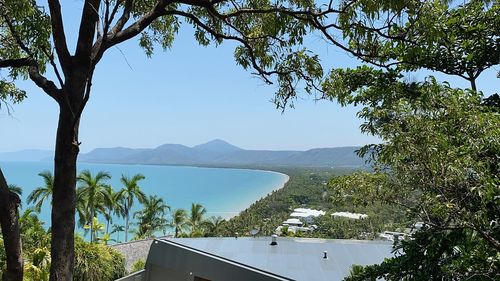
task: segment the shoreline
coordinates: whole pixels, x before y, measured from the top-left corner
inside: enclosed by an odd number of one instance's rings
[[[280,172],[264,170],[258,170],[260,171],[264,171],[281,175],[283,177],[282,181],[268,192],[265,194],[248,202],[243,203],[239,206],[238,207],[234,215],[227,216],[227,217],[223,216],[224,220],[229,220],[237,216],[242,212],[249,208],[251,205],[260,200],[267,197],[274,192],[284,188],[289,181],[290,180],[290,176],[286,174]],[[247,169],[250,170],[252,169]]]
[[[249,167],[227,166],[198,165],[180,164],[147,164],[137,163],[133,164],[119,163],[110,163],[88,162],[78,162],[76,163],[91,164],[97,164],[120,165],[126,165],[149,166],[156,166],[179,167],[191,168],[212,169],[221,169],[238,170],[257,171],[271,173],[279,175],[283,177],[281,183],[274,187],[269,191],[265,194],[253,200],[243,203],[238,206],[234,212],[229,212],[225,213],[219,212],[206,212],[211,213],[218,214],[225,220],[229,220],[237,216],[242,212],[247,209],[253,204],[258,201],[268,196],[272,193],[281,189],[289,182],[290,176],[282,172],[272,170],[271,171],[272,167]]]
[[[261,194],[256,194],[256,196],[248,196],[248,198],[240,198],[243,200],[238,200],[238,197],[233,198],[232,200],[236,201],[235,204],[228,204],[230,207],[228,211],[224,212],[211,212],[208,209],[207,216],[211,213],[216,216],[221,216],[223,219],[228,220],[237,216],[256,202],[285,187],[290,180],[290,176],[282,172],[278,172],[279,167],[251,167],[225,166],[219,167],[215,166],[193,165],[179,165],[157,164],[136,164],[114,163],[79,162],[76,164],[93,165],[101,165],[134,166],[140,166],[149,167],[153,166],[170,167],[192,168],[205,169],[218,169],[235,170],[257,172],[262,172],[276,175],[280,177],[276,183],[269,184]],[[13,163],[53,163],[50,161],[0,161],[0,162]]]

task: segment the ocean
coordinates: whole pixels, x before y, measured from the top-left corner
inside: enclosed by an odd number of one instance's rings
[[[104,164],[78,163],[78,172],[87,169],[91,171],[94,176],[100,171],[105,171],[111,174],[112,178],[108,183],[117,191],[122,188],[120,178],[122,174],[132,176],[140,172],[146,178],[138,183],[146,195],[156,195],[162,198],[172,209],[183,208],[189,212],[191,203],[201,203],[207,210],[206,217],[215,216],[221,216],[225,218],[233,217],[257,200],[279,188],[287,181],[288,176],[278,173],[258,170],[220,168],[210,168],[178,166],[133,165]],[[0,166],[9,184],[15,184],[23,188],[23,209],[28,207],[26,200],[27,196],[37,187],[43,185],[43,179],[37,174],[46,170],[53,171],[53,162],[0,162]],[[50,202],[45,202],[40,216],[46,223],[46,227],[50,225]],[[135,201],[132,212],[139,210],[141,206]],[[123,224],[123,220],[115,219],[114,223]]]

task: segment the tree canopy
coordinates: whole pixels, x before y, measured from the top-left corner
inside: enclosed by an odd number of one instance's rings
[[[497,95],[486,98],[477,89],[475,80],[485,69],[498,64],[499,35],[497,26],[499,18],[498,1],[469,1],[452,8],[445,3],[432,2],[432,11],[421,10],[419,20],[414,22],[409,19],[404,26],[414,25],[411,33],[404,32],[402,37],[391,38],[384,35],[377,35],[379,31],[362,29],[360,37],[349,43],[369,48],[356,55],[371,64],[351,69],[333,69],[322,85],[326,97],[345,105],[353,104],[363,107],[357,115],[366,121],[361,125],[361,131],[381,138],[382,144],[368,145],[360,150],[360,154],[370,156],[374,171],[334,178],[329,184],[336,200],[364,206],[381,201],[406,211],[407,227],[414,229],[416,223],[423,223],[423,228],[413,234],[411,239],[396,245],[400,254],[378,265],[355,269],[349,280],[371,280],[378,277],[388,280],[468,279],[481,280],[498,278],[500,235],[498,224],[500,218],[498,161],[500,132]],[[428,69],[462,77],[470,82],[470,89],[455,89],[447,83],[439,83],[432,76],[423,81],[412,81],[405,78],[406,71]],[[365,52],[371,49],[378,51],[372,56]]]
[[[414,9],[406,7],[401,10],[405,16],[382,17],[378,14],[372,21],[381,24],[380,28],[359,27],[354,23],[345,35],[350,45],[360,47],[353,54],[369,64],[351,69],[333,69],[322,83],[325,97],[337,101],[342,105],[357,105],[362,107],[357,116],[365,120],[360,131],[380,137],[382,143],[365,146],[359,151],[361,155],[370,156],[374,171],[334,178],[329,185],[337,202],[347,202],[361,207],[381,201],[405,212],[408,227],[416,231],[415,224],[423,223],[423,228],[413,234],[411,239],[395,245],[398,255],[377,265],[354,269],[348,280],[373,280],[380,277],[389,280],[470,279],[477,280],[498,279],[500,235],[498,224],[500,218],[498,162],[499,155],[500,123],[498,112],[498,94],[486,98],[477,89],[476,80],[483,71],[499,63],[498,50],[500,41],[498,23],[500,19],[498,1],[469,1],[453,6],[441,1],[424,1]],[[408,71],[427,69],[461,77],[470,82],[470,89],[455,89],[447,83],[439,83],[431,76],[422,81],[412,81],[406,78]],[[402,18],[403,22],[392,24],[393,20]],[[362,21],[371,20],[352,15]]]
[[[393,107],[400,99],[396,95],[402,92],[419,96],[422,90],[434,88],[417,84],[397,83],[402,71],[425,68],[463,77],[470,81],[472,90],[476,90],[475,81],[482,71],[499,63],[498,36],[499,7],[498,0],[488,1],[473,0],[454,6],[447,1],[393,0],[385,1],[356,0],[319,2],[308,0],[240,0],[236,1],[214,0],[143,0],[84,0],[75,44],[68,43],[60,0],[47,0],[47,6],[41,6],[34,0],[0,0],[0,66],[3,74],[0,79],[0,102],[20,102],[27,94],[14,86],[15,79],[30,79],[59,105],[59,116],[55,150],[52,216],[51,280],[71,280],[74,264],[74,239],[76,192],[76,163],[80,143],[79,132],[80,118],[92,92],[92,82],[95,68],[109,49],[135,37],[148,56],[152,55],[156,45],[168,50],[182,24],[195,28],[194,39],[200,45],[218,45],[228,41],[238,43],[234,52],[235,62],[246,69],[251,70],[268,84],[277,84],[276,101],[277,107],[286,107],[301,90],[308,93],[321,92],[325,97],[351,103],[359,102],[369,105],[361,114],[376,121],[379,116],[371,115],[380,112],[369,107],[386,103]],[[326,40],[350,54],[379,68],[376,69],[333,70],[325,77],[317,55],[310,52],[303,44],[306,36],[315,30],[319,31]],[[371,85],[385,83],[392,90],[383,92],[387,99],[375,100],[380,91],[373,92]],[[384,133],[385,128],[378,127],[368,122],[366,129],[373,129],[375,134]],[[349,85],[350,89],[341,89],[345,85]],[[361,95],[351,95],[355,90]]]
[[[35,0],[19,1],[14,1],[2,0],[0,3],[0,68],[8,68],[8,73],[0,78],[0,103],[17,103],[22,101],[26,96],[26,92],[17,88],[14,81],[19,78],[27,79],[30,73],[34,74],[45,71],[45,64],[51,51],[50,39],[50,18],[41,10],[36,5]]]
[[[343,201],[347,200],[358,205],[370,204],[376,199],[406,210],[407,226],[413,229],[416,222],[423,222],[423,228],[415,233],[411,240],[403,241],[398,247],[404,253],[377,266],[367,268],[353,280],[365,280],[376,276],[391,280],[411,279],[422,280],[435,279],[496,278],[500,267],[498,256],[500,249],[500,230],[498,223],[500,217],[498,159],[500,152],[500,114],[481,104],[481,95],[474,91],[454,89],[446,85],[441,85],[432,79],[413,86],[415,91],[409,92],[403,86],[402,91],[393,92],[393,99],[380,105],[368,105],[359,114],[367,120],[363,130],[381,137],[384,143],[365,147],[361,152],[373,154],[374,173],[363,172],[348,176],[335,178],[329,183],[337,200]]]
[[[402,71],[415,71],[423,68],[461,77],[469,81],[472,89],[476,90],[475,81],[484,70],[500,63],[500,32],[497,28],[500,24],[500,6],[498,0],[488,1],[476,0],[466,1],[456,4],[450,1],[409,1],[384,1],[384,3],[375,3],[375,1],[356,1],[338,16],[337,20],[325,19],[318,20],[315,25],[320,29],[327,40],[339,46],[364,62],[381,68]],[[336,39],[340,28],[344,41]]]

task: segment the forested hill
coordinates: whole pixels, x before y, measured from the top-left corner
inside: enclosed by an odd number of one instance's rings
[[[248,150],[237,147],[221,140],[214,140],[207,143],[191,147],[178,144],[165,144],[153,149],[109,148],[100,148],[79,156],[79,161],[83,162],[104,163],[141,164],[197,165],[216,166],[276,166],[299,167],[359,167],[365,164],[364,160],[358,157],[355,152],[360,147],[317,148],[305,151],[282,151],[260,150]]]

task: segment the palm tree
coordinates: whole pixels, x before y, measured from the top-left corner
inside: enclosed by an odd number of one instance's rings
[[[20,186],[13,184],[9,184],[8,187],[9,191],[12,192],[17,195],[20,196],[22,195],[22,188]]]
[[[44,227],[44,222],[38,217],[38,213],[32,209],[27,209],[20,215],[19,220],[19,224],[21,231],[23,235],[22,239],[24,245],[29,245],[29,247],[43,248],[45,247],[50,248],[50,235]]]
[[[175,230],[175,237],[177,238],[182,231],[186,226],[188,223],[188,218],[186,210],[182,209],[177,209],[173,212],[172,216],[172,220],[171,225]]]
[[[120,232],[121,232],[125,231],[125,227],[122,225],[113,224],[112,227],[111,233],[109,234],[117,233],[117,237],[116,242],[119,243],[120,243],[120,239],[119,238]]]
[[[199,234],[200,229],[199,228],[203,220],[203,216],[206,212],[206,210],[201,204],[197,203],[192,203],[190,217],[188,222],[191,226],[191,236],[199,236],[200,232]]]
[[[23,192],[21,187],[17,185],[13,184],[8,184],[8,187],[9,191],[15,194],[20,198],[21,198]],[[21,208],[22,208],[22,200],[20,200],[18,205],[18,209]]]
[[[225,220],[220,216],[211,216],[210,218],[202,222],[203,227],[205,230],[206,237],[207,236],[213,236],[217,235],[222,225]]]
[[[47,200],[52,196],[54,183],[54,178],[51,172],[49,171],[44,171],[38,174],[38,175],[42,177],[44,181],[44,186],[42,187],[38,187],[30,193],[27,199],[28,204],[34,203],[35,204],[34,209],[36,212],[40,212],[43,204],[45,200]]]
[[[134,217],[138,219],[138,229],[136,233],[136,237],[141,238],[146,238],[154,236],[155,232],[166,228],[167,224],[167,221],[165,217],[167,210],[170,210],[170,206],[166,205],[163,199],[156,196],[157,195],[152,196],[150,195],[143,203],[144,206],[142,210],[134,213]]]
[[[141,174],[137,174],[130,178],[128,176],[122,175],[120,180],[124,186],[124,188],[118,192],[117,199],[118,200],[123,202],[123,214],[125,218],[125,243],[128,239],[130,212],[132,206],[135,198],[141,203],[145,201],[146,197],[144,193],[141,190],[138,184],[139,181],[146,178]]]
[[[94,242],[98,242],[100,239],[100,237],[96,235],[99,233],[103,233],[104,231],[104,227],[105,227],[103,223],[100,223],[97,217],[93,217],[93,218],[90,223],[84,226],[85,229],[90,229],[92,235],[91,234],[91,239],[93,235],[94,236],[93,240]]]
[[[77,179],[81,184],[78,190],[78,199],[85,202],[85,208],[88,216],[87,217],[89,225],[90,231],[90,240],[91,242],[95,241],[95,235],[93,225],[93,219],[97,216],[97,212],[103,210],[106,202],[111,200],[108,196],[106,189],[110,186],[104,181],[111,179],[111,175],[108,172],[100,171],[94,178],[89,170],[85,170],[80,173]]]
[[[119,214],[119,210],[120,206],[118,206],[117,197],[117,192],[115,192],[111,186],[107,186],[104,191],[106,194],[102,212],[106,221],[106,232],[104,233],[108,234],[109,232],[109,227],[111,223],[112,225],[113,219],[113,213],[118,214]]]
[[[98,237],[98,240],[101,244],[108,245],[109,242],[113,242],[117,243],[117,241],[116,239],[112,239],[110,234],[109,233],[105,233],[100,237]]]
[[[77,213],[79,218],[78,221],[78,226],[81,228],[85,229],[85,227],[91,219],[89,217],[88,211],[87,202],[84,201],[83,195],[80,194],[80,190],[79,189],[77,190],[76,213]],[[87,230],[85,230],[85,235],[87,232]]]

